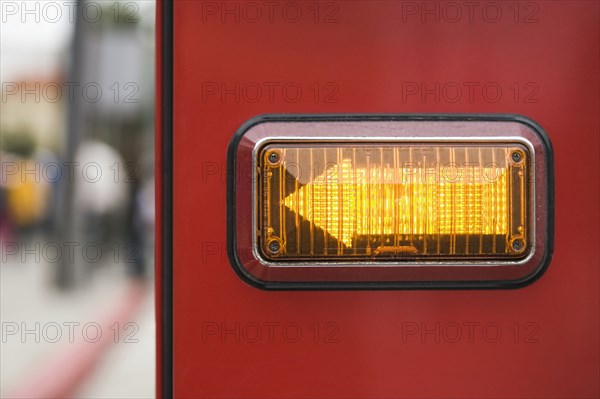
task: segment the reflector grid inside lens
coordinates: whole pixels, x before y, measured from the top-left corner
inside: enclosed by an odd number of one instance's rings
[[[526,183],[528,158],[526,148],[517,144],[451,144],[374,145],[370,144],[288,144],[284,145],[272,144],[261,149],[259,161],[258,214],[259,241],[263,256],[273,260],[320,259],[338,259],[361,260],[372,258],[396,259],[409,257],[442,258],[454,257],[475,258],[521,257],[527,252],[527,196]]]

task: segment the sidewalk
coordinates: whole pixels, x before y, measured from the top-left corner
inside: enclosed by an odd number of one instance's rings
[[[139,342],[123,342],[112,346],[110,350],[102,360],[95,371],[85,383],[81,386],[76,395],[77,398],[145,398],[155,398],[155,330],[154,307],[154,296],[151,290],[146,296],[137,317],[133,321],[140,328],[134,332],[134,328],[129,328],[123,335],[131,334],[130,338]]]
[[[68,293],[61,293],[52,288],[50,280],[53,265],[43,262],[37,263],[33,261],[22,263],[18,258],[9,260],[0,266],[0,320],[2,324],[2,334],[0,344],[0,397],[5,398],[18,391],[30,390],[36,384],[46,385],[43,377],[50,368],[49,382],[54,383],[69,373],[77,373],[77,379],[71,377],[71,381],[79,382],[76,397],[95,398],[147,398],[154,397],[154,340],[153,291],[150,284],[136,295],[145,297],[132,300],[130,305],[120,304],[121,298],[136,297],[129,294],[132,284],[125,276],[124,268],[118,264],[108,264],[99,266],[91,279],[80,287]],[[73,358],[87,356],[82,363]],[[79,367],[78,364],[92,364],[90,368]],[[118,314],[122,321],[116,322]],[[68,370],[70,366],[80,368]]]

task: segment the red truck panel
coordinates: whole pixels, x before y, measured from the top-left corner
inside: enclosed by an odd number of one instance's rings
[[[526,397],[595,398],[600,395],[599,301],[600,297],[599,215],[600,2],[499,2],[327,1],[219,2],[193,1],[159,2],[159,37],[157,141],[159,200],[165,215],[157,239],[157,282],[159,334],[159,396],[183,398],[447,398],[522,398]],[[555,161],[555,226],[554,257],[544,276],[531,285],[517,290],[265,291],[249,286],[234,273],[226,253],[226,156],[228,143],[244,121],[264,113],[513,113],[526,115],[541,124],[553,142]]]

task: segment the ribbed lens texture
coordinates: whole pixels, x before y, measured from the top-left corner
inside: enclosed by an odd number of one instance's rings
[[[394,260],[405,258],[498,258],[523,256],[527,251],[527,174],[529,161],[525,147],[517,144],[344,144],[299,144],[271,144],[262,149],[258,161],[260,173],[257,183],[257,223],[262,254],[269,259],[282,261],[302,259],[361,260],[372,258],[388,258]]]

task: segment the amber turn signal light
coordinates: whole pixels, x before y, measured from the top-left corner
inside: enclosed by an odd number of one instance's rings
[[[231,143],[229,155],[229,254],[235,269],[247,282],[262,288],[363,288],[498,287],[522,285],[537,278],[549,262],[552,244],[552,156],[550,143],[540,127],[527,118],[508,116],[453,116],[358,115],[354,116],[273,116],[253,120],[243,127]]]

